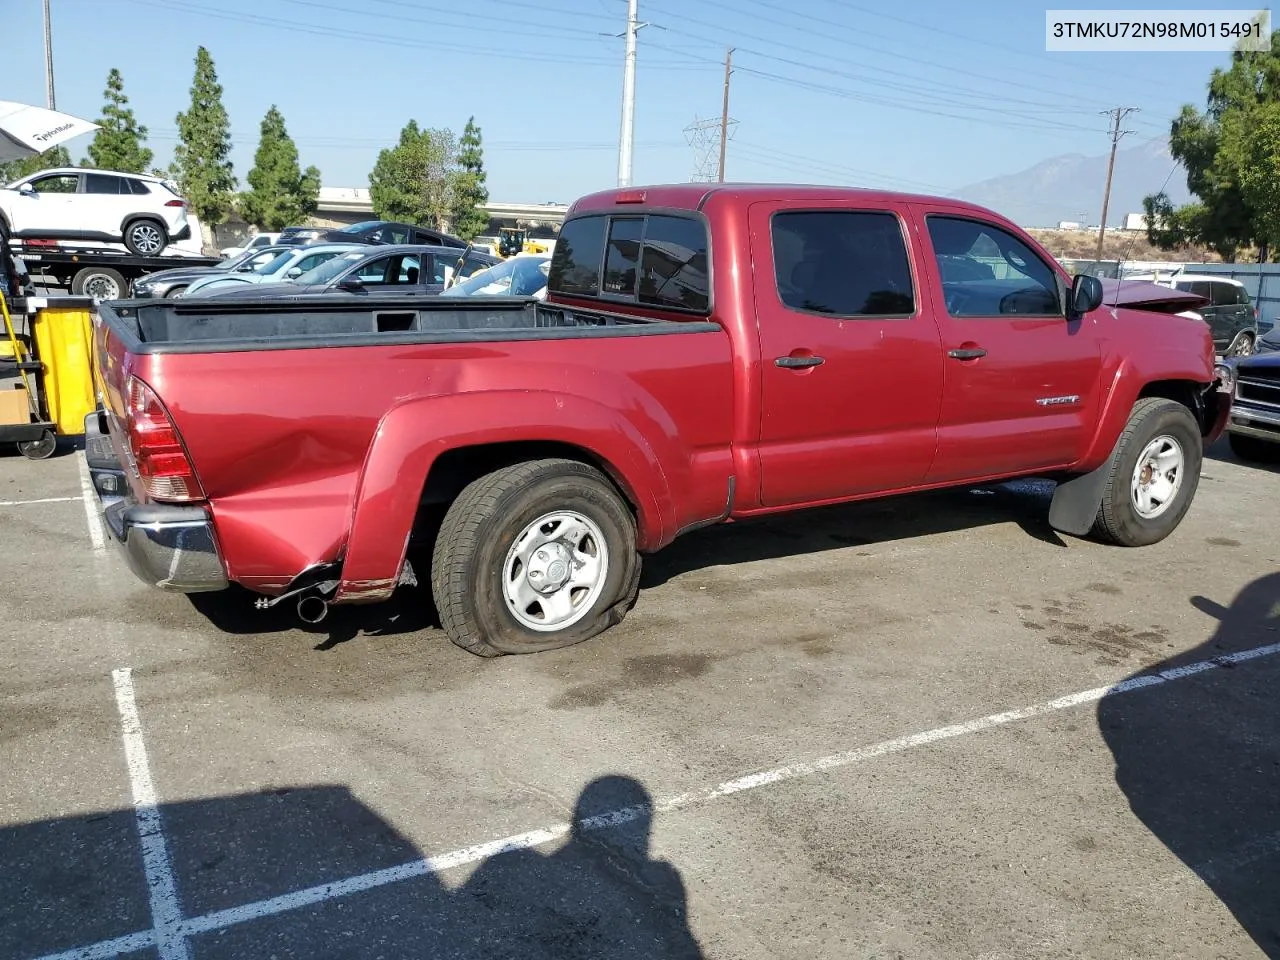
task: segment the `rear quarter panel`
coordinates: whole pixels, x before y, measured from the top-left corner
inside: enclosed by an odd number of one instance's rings
[[[281,587],[309,565],[338,558],[346,549],[353,521],[374,517],[370,530],[379,563],[402,551],[427,471],[441,451],[476,443],[537,439],[573,443],[609,462],[637,501],[642,547],[660,545],[684,524],[723,513],[730,470],[728,447],[733,402],[728,338],[719,332],[599,338],[362,346],[126,357],[124,363],[157,391],[175,419],[210,502],[231,578],[266,593]]]

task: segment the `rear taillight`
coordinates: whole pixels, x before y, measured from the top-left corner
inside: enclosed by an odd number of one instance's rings
[[[128,383],[128,404],[126,424],[130,446],[143,488],[149,498],[157,501],[190,502],[204,499],[204,494],[178,432],[169,414],[153,390],[141,380],[131,377]]]
[[[186,207],[188,203],[184,200],[176,199],[175,200],[167,201],[165,204],[166,207]]]

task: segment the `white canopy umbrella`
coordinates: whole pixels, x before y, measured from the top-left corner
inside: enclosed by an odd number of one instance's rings
[[[64,113],[10,101],[0,101],[0,163],[40,154],[74,138],[98,129],[99,125]]]

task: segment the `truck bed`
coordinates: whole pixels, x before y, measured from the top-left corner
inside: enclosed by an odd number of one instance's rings
[[[134,300],[100,304],[100,310],[132,353],[230,352],[252,350],[409,343],[433,343],[630,336],[713,331],[719,326],[705,321],[678,321],[644,318],[546,304],[525,298],[425,298],[417,296],[371,299],[360,295],[318,294],[287,299],[221,298],[214,300]]]

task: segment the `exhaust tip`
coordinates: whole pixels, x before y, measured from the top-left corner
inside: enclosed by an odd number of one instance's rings
[[[326,617],[329,605],[325,598],[313,595],[304,597],[297,602],[297,614],[300,620],[309,624],[318,624]]]

